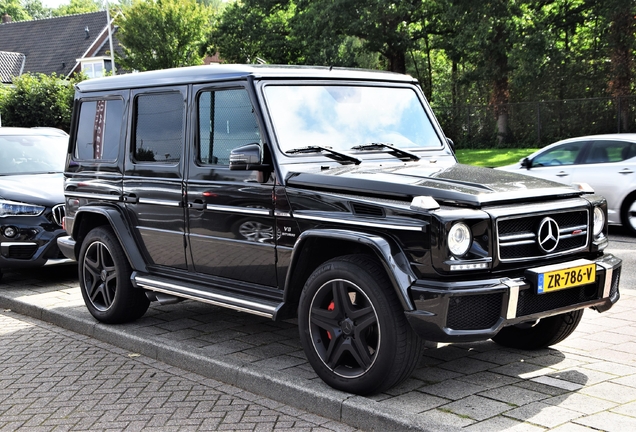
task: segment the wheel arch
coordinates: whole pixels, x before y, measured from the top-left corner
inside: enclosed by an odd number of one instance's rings
[[[307,230],[300,235],[293,249],[290,265],[287,271],[284,288],[284,311],[283,316],[289,317],[294,315],[302,289],[307,279],[318,266],[330,259],[342,256],[358,253],[372,256],[382,265],[404,310],[415,310],[407,290],[417,278],[414,274],[403,251],[392,240],[373,234],[336,229]],[[320,247],[327,244],[329,247]]]
[[[83,240],[90,231],[97,227],[107,225],[111,227],[123,249],[129,262],[134,270],[146,272],[146,265],[142,255],[136,243],[134,242],[132,234],[128,228],[123,216],[119,209],[111,207],[91,206],[87,206],[79,209],[75,216],[72,236],[75,241],[75,256],[79,258],[79,253]]]

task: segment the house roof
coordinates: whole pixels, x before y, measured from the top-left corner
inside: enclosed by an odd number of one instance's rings
[[[25,55],[21,53],[0,51],[0,83],[4,84],[8,84],[12,83],[13,78],[20,75],[23,70],[25,62]]]
[[[71,15],[38,20],[14,22],[0,24],[0,51],[6,51],[22,53],[26,56],[24,72],[42,73],[49,74],[54,72],[66,76],[77,70],[77,59],[93,56],[101,49],[106,41],[107,33],[107,15],[105,10],[91,13]]]

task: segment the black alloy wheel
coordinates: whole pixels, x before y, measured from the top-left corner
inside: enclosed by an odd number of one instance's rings
[[[92,315],[99,321],[109,323],[120,323],[134,320],[142,316],[148,308],[149,301],[143,290],[134,288],[130,279],[132,271],[124,252],[116,236],[110,227],[98,227],[89,232],[82,244],[79,261],[80,287],[86,305]]]
[[[320,377],[329,385],[337,389],[362,395],[380,392],[408,378],[419,360],[423,347],[423,342],[413,331],[406,319],[403,308],[383,268],[374,258],[364,255],[350,255],[333,259],[318,267],[307,280],[300,298],[298,315],[300,338],[309,362]]]

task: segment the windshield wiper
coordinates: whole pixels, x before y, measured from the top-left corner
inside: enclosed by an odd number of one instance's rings
[[[308,153],[320,153],[324,152],[328,153],[326,156],[331,158],[342,163],[352,163],[356,165],[360,164],[361,160],[355,157],[343,152],[336,151],[328,147],[318,146],[307,146],[286,151],[287,154]]]
[[[400,149],[389,143],[374,142],[362,145],[355,146],[350,149],[355,150],[375,150],[388,149],[387,153],[403,161],[416,161],[420,160],[420,157],[414,153],[406,150]]]

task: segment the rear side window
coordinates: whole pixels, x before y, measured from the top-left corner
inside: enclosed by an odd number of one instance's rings
[[[214,91],[205,91],[200,94],[198,106],[199,128],[198,162],[202,164],[221,165],[229,165],[229,159],[230,151],[236,148],[247,144],[256,143],[261,144],[261,139],[253,107],[246,89],[229,89]]]
[[[78,160],[115,161],[119,151],[123,117],[123,101],[119,99],[111,99],[109,100],[86,101],[81,103],[80,107],[79,122],[76,136],[74,157]]]
[[[179,92],[170,93],[148,94],[137,96],[135,103],[135,123],[133,147],[134,162],[147,162],[173,164],[180,161],[184,143],[184,118],[185,106],[183,95]]]

